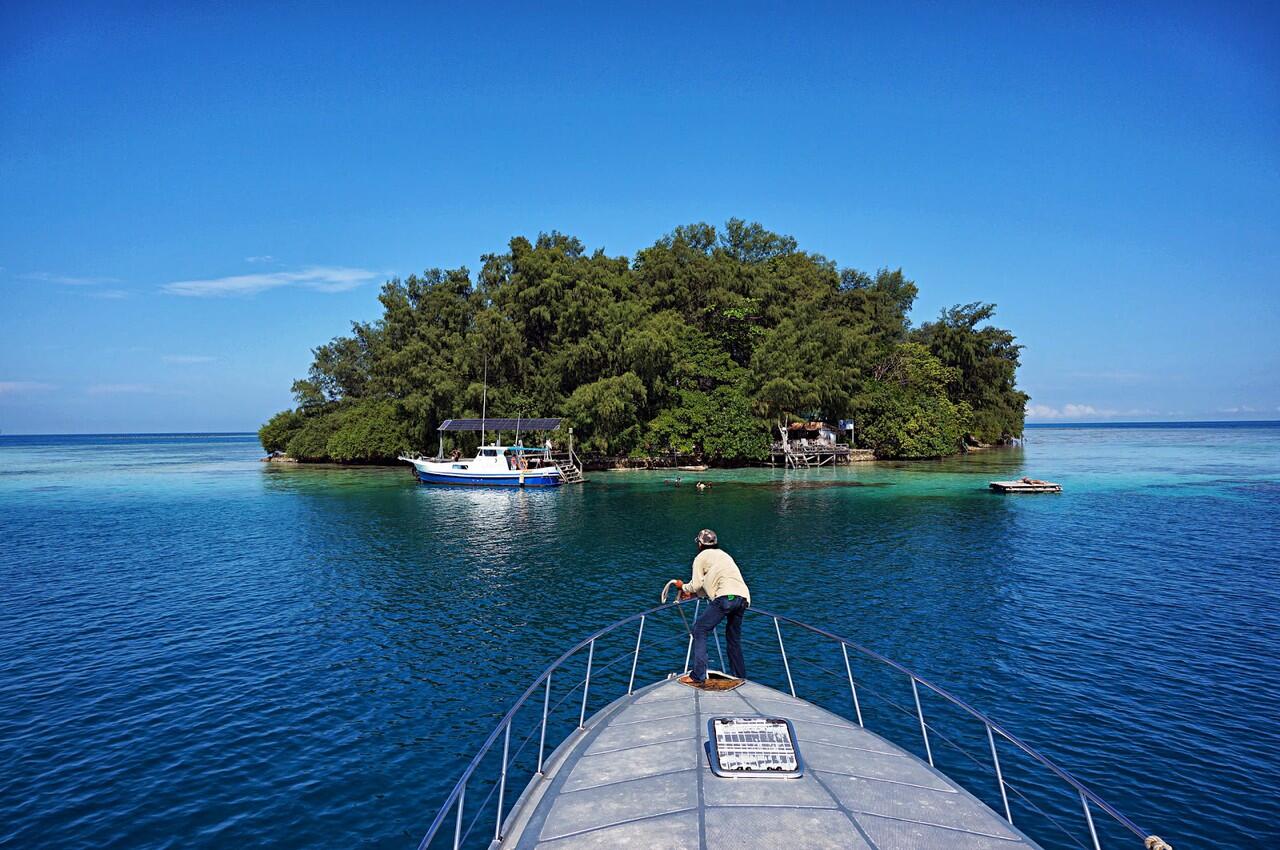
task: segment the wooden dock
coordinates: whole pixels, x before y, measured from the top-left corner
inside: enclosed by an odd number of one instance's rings
[[[870,450],[853,448],[847,445],[831,444],[798,443],[794,441],[787,445],[777,442],[772,445],[768,465],[790,468],[808,468],[849,464],[853,462],[874,460],[874,453]]]
[[[1059,493],[1063,490],[1060,484],[1036,479],[1024,478],[1019,480],[1007,481],[995,481],[989,482],[990,489],[1000,493]]]

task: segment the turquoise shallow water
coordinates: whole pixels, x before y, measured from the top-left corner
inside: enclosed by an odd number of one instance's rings
[[[758,604],[846,635],[916,668],[1005,723],[1178,848],[1254,846],[1280,837],[1280,555],[1280,426],[1034,429],[1024,449],[979,454],[955,461],[785,473],[761,470],[711,472],[709,494],[664,482],[670,473],[596,473],[588,485],[547,492],[440,489],[415,484],[406,470],[268,468],[251,436],[0,437],[0,843],[18,847],[413,847],[466,761],[510,702],[551,658],[589,631],[653,604],[664,579],[685,572],[697,528],[714,527],[744,568]],[[915,748],[912,724],[887,702],[911,704],[906,682],[854,667],[864,684],[867,725]],[[841,666],[838,652],[788,633],[800,693],[847,711],[847,691],[819,669]],[[1010,752],[1005,767],[1012,782],[1083,840],[1076,802]],[[638,676],[657,676],[683,659],[678,620],[654,624]],[[782,682],[768,622],[747,620],[752,677]],[[985,481],[1026,473],[1061,481],[1061,496],[1001,497],[985,492]],[[925,695],[931,721],[982,762],[986,737]],[[939,745],[939,765],[994,802],[990,771]],[[1077,847],[1016,798],[1014,818],[1051,846]],[[600,653],[627,651],[631,633]],[[599,708],[613,682],[601,677]]]

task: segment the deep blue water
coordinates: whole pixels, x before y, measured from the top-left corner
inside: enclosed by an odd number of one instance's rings
[[[939,463],[862,465],[847,470],[714,472],[708,494],[664,482],[670,473],[596,473],[588,485],[547,492],[456,490],[417,486],[405,470],[268,467],[251,435],[0,438],[0,844],[39,848],[274,847],[413,847],[470,756],[511,701],[549,660],[589,631],[653,604],[664,580],[686,571],[696,529],[713,526],[744,568],[757,604],[829,628],[909,664],[1001,721],[1178,849],[1270,845],[1280,831],[1280,426],[1039,428],[1024,447]],[[995,803],[984,732],[925,693],[929,720],[980,763],[934,743],[940,766]],[[912,705],[909,684],[855,660],[868,726],[920,751],[916,728],[887,701]],[[786,635],[800,694],[848,711],[837,651],[790,631]],[[1011,782],[1083,841],[1079,803],[1010,750],[1001,755]],[[677,669],[684,657],[677,619],[658,620],[647,633],[639,680]],[[752,677],[781,684],[771,624],[747,619]],[[986,480],[1026,473],[1063,482],[1061,496],[1001,497],[985,492]],[[1077,847],[1015,797],[1014,819],[1050,846]],[[597,709],[624,684],[617,666],[592,689]],[[1134,847],[1096,813],[1107,846]],[[624,654],[635,639],[630,630],[598,656]],[[565,684],[563,709],[576,724],[577,700]]]

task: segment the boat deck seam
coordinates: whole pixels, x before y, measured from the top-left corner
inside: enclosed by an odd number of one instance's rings
[[[846,744],[841,744],[810,739],[798,734],[797,737],[798,742],[802,744],[809,744],[845,750],[854,750],[860,752],[865,752],[888,757],[906,759],[911,760],[911,756],[902,752],[890,752],[858,746]]]
[[[1019,837],[1011,837],[988,832],[915,819],[865,811],[860,809],[853,809],[858,815],[904,823],[909,823],[961,833],[980,836],[1015,843],[1023,843],[1023,839]]]
[[[879,846],[866,831],[853,812],[845,806],[838,796],[822,779],[817,771],[813,771],[811,775],[818,784],[835,802],[836,807],[843,813],[863,840],[866,841],[871,850],[879,850]]]
[[[662,744],[668,744],[691,739],[691,736],[682,736],[680,737],[623,747],[599,750],[589,753],[582,753],[582,758],[613,754],[641,749]]]
[[[645,706],[658,705],[673,702],[687,702],[689,698],[685,696],[672,696],[659,699],[646,699],[642,701],[635,701],[630,705],[639,706]]]
[[[698,809],[698,838],[700,850],[707,848],[706,824],[705,773],[708,768],[704,766],[704,754],[701,730],[702,728],[701,693],[695,689],[694,694],[695,737],[695,752],[697,768],[697,778],[696,789]]]
[[[615,786],[620,786],[628,783],[649,780],[661,777],[672,776],[684,773],[697,769],[697,766],[689,768],[683,768],[638,776],[570,789],[561,790],[561,796],[567,796],[586,791]]]
[[[619,820],[604,824],[548,837],[542,837],[538,838],[538,844],[548,843],[576,837],[604,830],[648,821],[693,811],[695,807],[684,806],[669,810],[656,812],[636,817]]]
[[[754,801],[756,802],[730,802],[707,804],[707,808],[719,809],[728,808],[766,808],[789,809],[799,809],[829,811],[841,808],[837,802],[827,805],[823,805],[799,803],[775,803]]]
[[[686,716],[688,712],[682,712],[677,714],[665,715],[659,717],[645,718],[633,720],[619,721],[611,723],[611,727],[631,726],[643,723],[656,722]],[[675,702],[673,701],[661,701],[664,702]],[[661,703],[652,703],[655,704],[663,704]]]
[[[955,794],[959,792],[952,787],[940,788],[899,780],[870,776],[864,774],[826,768],[810,768],[815,773],[819,772],[834,776],[842,776],[870,781],[921,789],[941,793]]]
[[[802,716],[796,716],[791,718],[795,722],[807,723],[817,725],[859,732],[866,731],[863,727],[859,727],[851,723],[839,723]],[[777,700],[756,699],[762,703],[772,703],[779,706],[786,706],[793,709],[797,703],[788,702]],[[837,715],[832,719],[840,719]],[[758,706],[756,710],[761,710]]]

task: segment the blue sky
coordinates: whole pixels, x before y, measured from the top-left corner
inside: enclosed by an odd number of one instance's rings
[[[194,12],[175,5],[4,4],[0,14],[0,430],[9,433],[251,429],[290,402],[289,383],[306,372],[312,347],[377,314],[377,284],[431,266],[479,265],[480,254],[502,249],[512,235],[560,229],[612,254],[631,254],[680,223],[742,217],[797,236],[802,246],[859,269],[900,266],[920,285],[917,322],[951,303],[989,299],[1026,346],[1020,384],[1032,395],[1031,420],[1280,418],[1280,17],[1265,5],[979,4],[859,4],[701,7],[639,3],[633,12],[603,12],[594,4],[352,5],[228,4]]]

